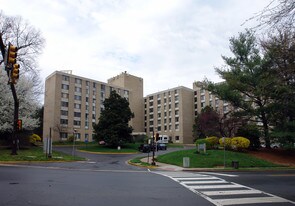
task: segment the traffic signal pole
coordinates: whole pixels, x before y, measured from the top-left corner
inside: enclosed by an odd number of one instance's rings
[[[17,125],[19,110],[19,103],[16,92],[14,84],[11,82],[9,82],[13,97],[14,101],[14,116],[12,138],[11,137],[12,143],[12,150],[11,155],[17,155],[17,148],[18,140],[17,133],[18,129]],[[0,49],[2,54],[3,60],[4,62],[5,60],[5,46],[3,42],[2,36],[0,33]],[[7,70],[8,77],[10,78],[9,73]]]

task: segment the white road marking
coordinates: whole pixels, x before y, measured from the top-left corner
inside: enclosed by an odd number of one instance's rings
[[[191,184],[189,185],[194,184],[196,185],[201,184],[222,184],[227,183],[227,182],[223,180],[219,180],[217,181],[181,181],[181,183],[186,184]]]
[[[209,179],[207,180],[214,179],[220,179],[216,177],[207,176],[205,177],[197,177],[183,178],[173,178],[179,181],[196,180],[202,180]]]
[[[225,185],[205,185],[191,186],[185,185],[188,187],[192,189],[198,190],[207,189],[214,189],[217,188],[215,189],[225,188],[223,189],[230,188],[241,188],[244,186],[231,184],[227,184]]]
[[[239,175],[228,174],[222,173],[208,172],[202,172],[202,174],[206,174],[217,175],[221,176],[234,177],[238,177]]]
[[[255,190],[250,190],[246,189],[248,190],[227,190],[221,191],[223,190],[219,191],[202,191],[202,193],[208,196],[223,195],[232,195],[249,194],[261,194],[262,192],[263,191]]]
[[[287,200],[282,198],[276,197],[252,197],[250,198],[239,198],[221,199],[214,199],[218,204],[225,205],[231,205],[246,204],[263,203],[273,203],[286,202],[290,202]]]
[[[217,177],[206,175],[193,173],[181,172],[153,172],[167,177],[179,183],[191,191],[207,200],[217,206],[234,205],[252,204],[267,203],[274,203],[273,206],[277,203],[287,203],[295,204],[295,202],[261,191],[257,190],[253,188],[242,185],[232,182],[228,182],[223,179]],[[228,176],[238,176],[236,175],[230,175],[219,173],[213,173],[213,172],[209,174]],[[252,195],[250,194],[255,194],[261,197],[247,197],[247,195]],[[212,199],[211,196],[221,196],[217,199]],[[246,197],[238,198],[237,199],[238,195],[243,195]],[[226,197],[222,200],[222,196],[231,196],[231,198]],[[209,182],[214,184],[209,185],[208,186]],[[210,191],[206,191],[206,189],[210,189]],[[233,188],[232,191],[228,189]]]

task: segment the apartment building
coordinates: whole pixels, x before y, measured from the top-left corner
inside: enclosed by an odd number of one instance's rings
[[[69,71],[56,71],[46,78],[45,87],[44,114],[43,138],[51,137],[54,141],[65,140],[71,135],[75,135],[77,140],[84,141],[93,141],[93,131],[92,124],[97,122],[101,112],[104,108],[103,101],[109,97],[111,91],[115,90],[120,95],[129,101],[131,111],[134,113],[134,118],[129,122],[133,129],[133,135],[143,134],[148,136],[152,136],[153,132],[169,136],[170,141],[177,143],[193,143],[192,129],[195,117],[205,106],[210,105],[222,115],[231,109],[229,105],[207,91],[203,89],[201,82],[193,82],[193,89],[181,86],[152,94],[143,97],[143,79],[124,72],[107,80],[107,83],[102,82],[74,75]]]
[[[201,113],[201,111],[204,107],[209,106],[210,106],[221,115],[222,115],[230,111],[232,108],[228,103],[220,99],[207,90],[206,91],[203,87],[203,83],[198,81],[193,83],[194,97],[194,110],[195,116],[199,113]]]
[[[93,131],[92,124],[97,122],[101,112],[104,108],[103,101],[109,97],[111,91],[115,90],[120,95],[130,101],[130,109],[135,113],[135,117],[130,124],[133,126],[135,132],[139,132],[143,131],[143,126],[135,122],[143,119],[143,105],[140,109],[138,101],[134,98],[142,99],[143,103],[143,79],[129,75],[125,72],[118,76],[109,80],[109,83],[100,82],[98,81],[73,75],[67,71],[56,71],[46,78],[45,85],[44,114],[43,138],[51,137],[54,141],[65,140],[67,139],[69,135],[76,135],[77,140],[84,141],[86,140],[91,141],[93,140]],[[124,84],[127,78],[133,84]],[[123,87],[119,85],[127,86]]]
[[[144,121],[145,131],[148,136],[152,136],[153,132],[158,133],[161,135],[169,135],[169,140],[175,143],[193,143],[192,130],[193,123],[194,119],[193,104],[194,97],[193,96],[194,93],[192,89],[180,86],[175,88],[163,91],[153,94],[149,95],[144,98],[145,108],[145,112]]]

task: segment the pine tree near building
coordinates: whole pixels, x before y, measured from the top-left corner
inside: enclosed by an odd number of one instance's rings
[[[95,133],[95,137],[94,135],[95,140],[100,141],[104,141],[108,146],[113,147],[121,146],[125,143],[130,142],[132,138],[131,134],[133,129],[128,123],[134,116],[129,106],[129,102],[114,91],[112,91],[109,98],[104,101],[104,110],[102,111],[97,124],[94,123],[93,126]]]

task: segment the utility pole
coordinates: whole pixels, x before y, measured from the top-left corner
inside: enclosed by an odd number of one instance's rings
[[[150,164],[155,165],[156,165],[155,160],[155,138],[154,129],[153,132],[152,145],[153,156],[152,159],[152,163]]]
[[[12,93],[14,101],[14,112],[13,125],[12,142],[12,150],[11,155],[17,155],[17,150],[18,138],[17,134],[18,128],[19,107],[19,103],[16,92],[14,84],[16,83],[14,82],[9,80],[8,84],[10,84],[10,86]],[[6,58],[9,58],[9,49],[6,54],[5,46],[3,42],[2,36],[0,33],[0,48],[4,62],[5,66],[5,70],[7,71],[8,78],[10,79],[11,77],[12,69],[15,64],[16,66],[16,63],[13,63],[11,66],[10,63],[6,61]],[[16,49],[15,52],[15,59],[16,57],[16,53],[17,49],[18,48],[14,47]]]

